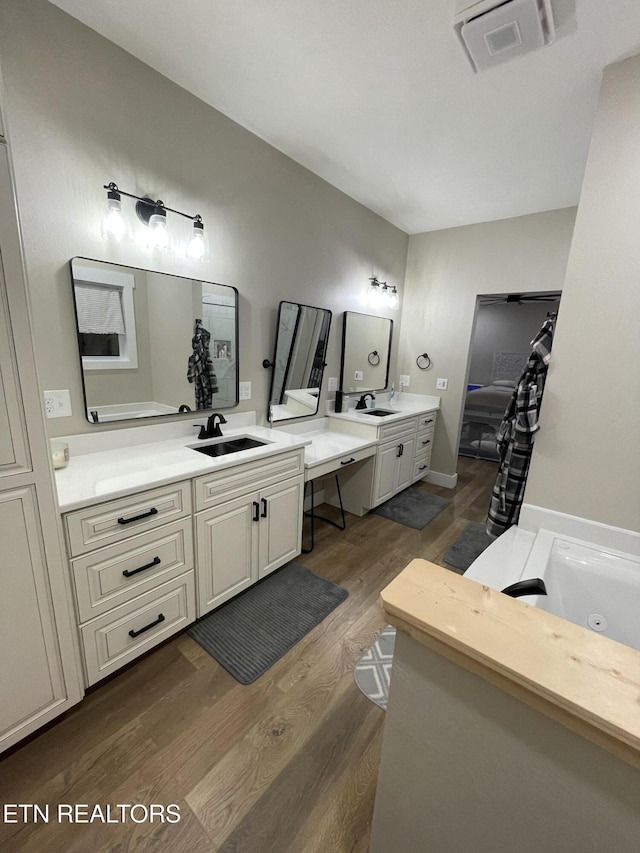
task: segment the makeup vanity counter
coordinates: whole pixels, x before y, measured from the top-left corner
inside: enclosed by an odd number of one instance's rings
[[[175,434],[192,427],[184,422],[180,425],[164,425],[65,438],[72,450],[69,465],[55,474],[75,597],[87,685],[97,682],[297,556],[301,550],[304,473],[304,448],[311,439],[250,424],[225,427],[223,438],[199,440],[192,435]],[[214,458],[196,451],[192,447],[248,436],[266,444]]]

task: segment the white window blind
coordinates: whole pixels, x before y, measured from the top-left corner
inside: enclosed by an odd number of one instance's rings
[[[100,286],[90,284],[79,283],[75,284],[76,305],[79,332],[94,334],[111,334],[124,335],[125,331],[120,288]]]

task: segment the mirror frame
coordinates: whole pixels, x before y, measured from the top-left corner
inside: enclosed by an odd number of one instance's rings
[[[115,424],[128,424],[132,426],[138,423],[148,423],[153,420],[160,418],[166,419],[171,418],[202,417],[202,413],[215,411],[215,409],[193,409],[189,412],[174,412],[141,417],[114,419],[108,421],[96,422],[90,419],[89,414],[90,407],[88,403],[83,363],[80,346],[77,311],[74,290],[75,284],[72,265],[74,261],[87,261],[104,264],[126,270],[139,270],[143,272],[165,275],[188,282],[200,281],[202,283],[226,287],[233,291],[235,295],[236,306],[234,323],[235,327],[236,353],[235,388],[235,402],[230,406],[223,407],[223,410],[229,410],[239,406],[239,369],[240,359],[239,336],[239,290],[234,286],[176,274],[94,258],[83,256],[75,256],[69,260],[69,268],[71,284],[71,295],[76,333],[76,344],[84,404],[85,421],[95,427],[103,427]]]
[[[390,323],[388,341],[386,373],[383,387],[370,389],[371,392],[380,392],[386,390],[388,385],[390,370],[393,333],[393,319],[381,316],[365,314],[361,312],[345,311],[343,316],[342,340],[340,374],[340,392],[348,394],[356,394],[361,392],[344,390],[344,376],[346,345],[347,327],[347,319],[348,315],[354,315],[364,317],[370,317],[376,320],[385,320]],[[369,391],[364,391],[360,393],[369,393]]]
[[[314,417],[318,414],[322,392],[322,382],[324,378],[324,372],[327,365],[326,360],[333,316],[333,312],[329,309],[319,307],[297,302],[290,300],[280,300],[278,308],[276,335],[274,345],[273,361],[270,363],[271,375],[267,405],[267,422],[271,425],[295,419],[307,417]],[[323,356],[322,374],[320,379],[316,410],[311,414],[305,414],[293,415],[289,418],[272,419],[272,398],[274,389],[275,373],[275,365],[277,354],[282,308],[283,304],[296,305],[302,308],[307,308],[324,312],[328,315],[328,324],[325,348]],[[287,361],[287,368],[290,363],[290,354]]]

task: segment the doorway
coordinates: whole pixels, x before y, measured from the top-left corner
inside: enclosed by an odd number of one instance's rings
[[[561,295],[559,291],[544,292],[478,295],[467,365],[466,392],[463,403],[458,455],[495,461],[499,458],[496,440],[497,432],[514,389],[531,352],[531,342],[548,316],[557,314]]]

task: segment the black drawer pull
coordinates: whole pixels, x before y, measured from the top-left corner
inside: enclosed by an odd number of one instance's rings
[[[403,444],[399,444],[397,450],[397,457],[401,457],[403,454],[404,450],[404,446]]]
[[[433,422],[433,419],[429,418],[430,419],[426,419],[421,423],[425,424],[429,424]]]
[[[353,463],[355,460],[353,457],[348,460],[342,461],[341,461],[340,465],[345,465]]]
[[[422,445],[426,445],[430,443],[430,440],[424,440],[426,441],[422,441]]]
[[[128,632],[130,637],[134,638],[138,636],[151,629],[157,625],[165,621],[165,617],[161,612],[157,619],[151,623],[137,631],[131,630]]]
[[[122,575],[128,578],[138,573],[160,564],[161,560],[157,555],[151,562],[145,565],[133,570],[123,570]]]
[[[159,512],[154,506],[149,511],[138,515],[133,517],[127,518],[121,517],[117,519],[118,524],[123,525],[140,520],[147,517],[155,515]]]
[[[262,510],[261,517],[266,519],[267,515],[267,500],[264,498],[261,499],[262,505]]]
[[[420,466],[418,470],[424,470],[428,467],[425,465],[421,465],[423,466]]]
[[[253,501],[253,506],[254,512],[252,520],[255,522],[259,521],[259,504],[257,501]]]

